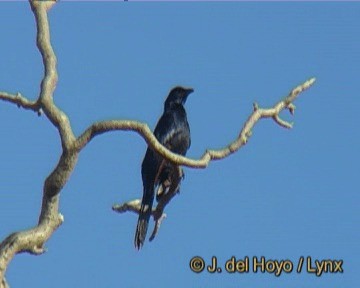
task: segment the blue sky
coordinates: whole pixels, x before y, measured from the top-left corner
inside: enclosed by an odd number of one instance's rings
[[[9,266],[6,277],[13,287],[185,287],[300,287],[354,287],[359,281],[359,211],[358,172],[360,137],[358,130],[360,46],[360,3],[354,3],[111,3],[71,3],[59,2],[50,13],[52,43],[58,59],[59,82],[55,93],[55,103],[68,114],[77,136],[94,121],[110,119],[133,119],[147,122],[153,128],[162,112],[164,99],[171,88],[179,84],[195,88],[186,104],[192,135],[192,145],[187,156],[198,158],[208,148],[221,148],[235,138],[252,109],[252,102],[257,101],[261,107],[269,107],[285,96],[292,88],[314,75],[318,82],[299,97],[294,118],[284,111],[283,118],[295,122],[293,130],[285,130],[270,120],[262,120],[255,128],[248,144],[236,154],[222,161],[214,162],[205,170],[186,169],[181,194],[173,199],[166,211],[167,216],[155,241],[146,243],[140,253],[134,249],[133,240],[137,216],[130,213],[122,215],[111,212],[112,204],[142,197],[140,166],[146,147],[144,140],[134,133],[122,132],[110,133],[97,138],[82,152],[77,166],[70,180],[62,192],[60,209],[66,220],[46,245],[48,252],[43,256],[18,255]],[[44,179],[56,164],[61,149],[57,132],[47,119],[5,103],[0,103],[1,133],[0,239],[11,232],[32,226],[37,222]],[[37,97],[43,70],[40,55],[35,45],[34,17],[27,3],[0,3],[1,66],[0,73],[0,91],[19,92],[33,100]],[[189,267],[190,258],[199,255],[209,264],[212,256],[216,256],[221,267],[233,256],[239,259],[263,256],[267,259],[288,260],[294,262],[294,271],[277,277],[268,273],[193,273]],[[316,259],[343,260],[344,273],[324,274],[319,277],[305,271],[299,274],[295,271],[300,256]]]

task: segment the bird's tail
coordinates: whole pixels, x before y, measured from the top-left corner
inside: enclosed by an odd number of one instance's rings
[[[151,214],[154,197],[154,188],[153,186],[150,188],[145,188],[140,210],[136,230],[134,242],[135,246],[138,250],[141,248],[144,243],[146,236],[148,228],[148,225]]]

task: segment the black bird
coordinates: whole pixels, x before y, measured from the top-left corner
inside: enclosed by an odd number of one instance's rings
[[[163,114],[159,120],[154,131],[154,135],[161,144],[173,152],[181,155],[185,155],[191,143],[190,130],[184,105],[189,94],[195,91],[191,88],[175,87],[170,92],[164,104],[164,110]],[[143,195],[136,231],[134,243],[136,248],[140,249],[144,243],[148,227],[148,224],[151,214],[155,191],[157,186],[168,187],[169,185],[164,183],[171,181],[171,177],[173,165],[163,163],[163,158],[149,147],[148,147],[142,163],[141,171],[143,184]]]

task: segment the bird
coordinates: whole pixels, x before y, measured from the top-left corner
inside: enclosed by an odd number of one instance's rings
[[[161,144],[174,153],[185,156],[191,144],[190,129],[187,119],[186,111],[184,105],[188,97],[195,89],[178,86],[170,91],[164,103],[164,110],[162,115],[158,121],[154,131],[154,135]],[[161,187],[162,193],[166,187],[169,187],[172,180],[174,166],[169,162],[164,160],[162,156],[155,152],[152,148],[148,146],[141,166],[141,172],[143,184],[143,194],[136,230],[134,242],[136,249],[140,250],[144,243],[147,233],[148,225],[152,210],[156,187]],[[162,196],[157,194],[157,201]]]

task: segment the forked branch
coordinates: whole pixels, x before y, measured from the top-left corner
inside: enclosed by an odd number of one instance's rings
[[[4,92],[0,92],[0,99],[17,105],[25,109],[29,109],[38,112],[43,111],[46,116],[54,125],[58,129],[61,140],[63,151],[58,163],[52,172],[47,178],[44,184],[42,204],[38,224],[32,228],[17,232],[11,234],[0,243],[0,288],[9,286],[4,279],[5,272],[10,262],[17,253],[26,252],[36,255],[42,254],[45,250],[44,245],[54,232],[63,222],[63,216],[58,212],[59,202],[59,198],[58,194],[67,181],[76,163],[77,157],[77,153],[72,152],[72,147],[75,138],[71,129],[68,118],[53,102],[53,95],[57,81],[56,58],[51,45],[49,26],[47,15],[47,10],[52,6],[54,2],[48,1],[29,1],[35,17],[37,28],[37,45],[42,57],[45,72],[41,83],[40,92],[36,101],[30,101],[19,93],[15,95]]]

